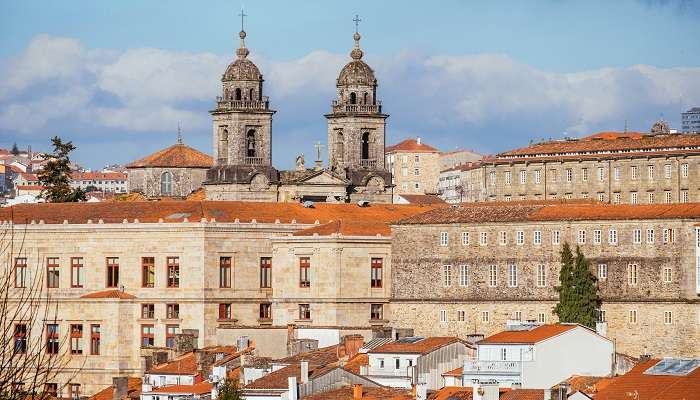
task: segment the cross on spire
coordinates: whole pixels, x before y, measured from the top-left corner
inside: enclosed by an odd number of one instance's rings
[[[317,163],[322,161],[321,158],[321,150],[326,146],[320,143],[322,142],[318,141],[317,144],[314,145],[315,148],[317,153],[317,157],[316,161]]]
[[[359,26],[359,22],[363,21],[360,19],[358,14],[356,14],[355,18],[353,20],[355,23],[355,29],[356,27],[355,33],[358,33]]]
[[[248,16],[247,13],[246,15],[242,6],[241,11],[241,12],[237,15],[241,17],[241,31],[244,31],[244,17]]]

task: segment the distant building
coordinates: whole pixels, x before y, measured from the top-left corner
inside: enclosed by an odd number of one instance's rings
[[[700,133],[700,107],[694,107],[685,112],[681,114],[682,119],[681,123],[682,123],[681,129],[683,133]]]
[[[73,172],[71,175],[71,186],[75,188],[80,188],[84,190],[90,187],[95,187],[98,191],[116,193],[125,193],[128,191],[127,182],[127,173],[111,172]]]
[[[414,139],[407,139],[395,145],[387,147],[385,151],[386,164],[388,169],[392,172],[392,182],[395,186],[394,194],[394,202],[396,202],[397,196],[403,194],[417,194],[436,193],[437,189],[437,185],[440,168],[440,153],[438,149],[422,142],[421,137]]]
[[[445,169],[468,163],[476,162],[482,159],[485,156],[479,153],[469,150],[456,150],[454,151],[444,152],[440,153],[440,168]]]
[[[626,374],[618,378],[594,395],[596,400],[639,399],[654,399],[677,400],[698,398],[700,386],[700,359],[686,359],[665,358],[661,359],[652,359],[643,361]]]

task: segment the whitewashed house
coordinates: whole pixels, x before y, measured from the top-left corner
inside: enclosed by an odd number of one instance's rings
[[[614,357],[614,347],[612,341],[598,334],[593,330],[578,324],[550,324],[546,325],[526,324],[509,325],[509,329],[477,342],[476,358],[465,360],[462,372],[462,386],[473,386],[479,382],[496,380],[500,387],[549,388],[563,381],[572,375],[609,376],[612,372]]]

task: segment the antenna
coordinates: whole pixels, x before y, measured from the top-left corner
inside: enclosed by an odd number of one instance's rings
[[[183,144],[183,142],[182,138],[180,122],[178,122],[177,139],[177,144]]]

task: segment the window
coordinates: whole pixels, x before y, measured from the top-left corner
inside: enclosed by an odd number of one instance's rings
[[[299,319],[302,320],[307,320],[311,319],[310,309],[310,305],[308,304],[299,304]]]
[[[551,181],[554,183],[558,182],[557,181],[557,171],[555,169],[551,169],[550,171]]]
[[[546,271],[546,266],[541,264],[537,266],[537,286],[540,287],[545,287],[546,285],[547,278]]]
[[[116,257],[106,257],[106,274],[107,272],[106,281],[106,287],[110,288],[114,288],[118,287],[119,283],[119,259]]]
[[[605,179],[605,172],[603,167],[599,167],[597,168],[598,174],[598,181],[604,181]]]
[[[385,363],[383,358],[381,358],[377,361],[379,361],[379,368],[383,368],[382,369],[385,367]]]
[[[447,322],[447,311],[445,310],[439,310],[439,321],[443,323],[446,322]]]
[[[505,171],[505,183],[508,185],[510,185],[512,181],[511,171]]]
[[[491,185],[494,186],[496,185],[496,175],[494,171],[491,171],[489,174]]]
[[[654,167],[653,165],[649,165],[648,168],[648,178],[649,180],[653,180],[654,178]]]
[[[80,384],[70,383],[68,386],[68,391],[69,397],[70,399],[74,399],[76,400],[81,398],[80,395],[80,390],[81,386]]]
[[[179,319],[179,304],[167,304],[166,307],[166,318],[169,319]]]
[[[538,312],[538,323],[542,323],[542,324],[546,323],[546,314],[544,312],[540,312],[539,314]]]
[[[466,312],[463,310],[458,310],[457,313],[457,319],[459,322],[463,322],[466,321]]]
[[[155,281],[155,261],[154,257],[141,257],[142,271],[142,287],[147,288],[153,288]]]
[[[71,354],[83,354],[83,324],[70,324],[70,348]]]
[[[489,287],[493,287],[497,286],[497,266],[492,264],[489,268]]]
[[[47,288],[59,288],[60,272],[59,259],[56,257],[49,257],[46,259],[47,265]]]
[[[583,182],[587,182],[588,180],[588,168],[582,168],[581,172],[582,174],[582,180]]]
[[[519,173],[519,176],[520,184],[524,184],[526,183],[526,179],[527,175],[525,170],[521,170]]]
[[[628,322],[631,324],[636,324],[637,322],[637,310],[629,310],[628,315]]]
[[[655,240],[655,234],[654,229],[647,229],[647,243],[649,244],[653,244]]]
[[[682,164],[681,167],[681,176],[684,178],[688,178],[688,164]]]
[[[398,358],[393,359],[395,360],[395,369],[400,369],[400,359]]]
[[[513,315],[513,319],[517,321],[521,321],[522,319],[522,315],[521,311],[515,311]]]
[[[540,231],[534,231],[533,234],[533,244],[536,245],[541,245],[542,243],[542,232]]]
[[[508,284],[509,287],[517,287],[518,283],[517,265],[509,265],[509,269]]]
[[[628,276],[628,285],[631,286],[636,286],[638,281],[638,264],[634,263],[630,263],[627,268]]]
[[[689,195],[687,190],[682,190],[681,193],[681,202],[684,203],[688,203],[689,201]]]
[[[500,357],[501,361],[505,361],[507,358],[507,349],[505,348],[501,348],[500,351]]]
[[[504,201],[509,202],[511,201],[511,195],[504,195]]]
[[[272,266],[271,261],[271,257],[260,257],[260,288],[271,288],[272,283],[271,278],[271,268]]]
[[[78,288],[82,288],[85,280],[84,275],[84,266],[82,257],[71,257],[71,287]]]
[[[482,316],[481,321],[482,319],[482,323],[488,323],[490,322],[490,318],[489,311],[482,311],[481,316]]]
[[[53,396],[57,396],[58,388],[58,384],[56,383],[45,383],[44,386],[44,391],[45,393]]]
[[[560,231],[558,230],[553,230],[552,233],[552,244],[555,245],[559,245],[560,243]]]
[[[621,202],[621,194],[619,192],[615,192],[613,195],[613,203],[616,204],[620,204]]]
[[[566,176],[566,182],[568,183],[572,182],[573,178],[573,172],[571,168],[565,170]]]
[[[505,231],[500,231],[499,234],[499,244],[502,245],[506,245],[507,243],[507,232]]]
[[[419,190],[420,188],[420,183],[418,182],[414,182],[414,189]]]
[[[16,324],[14,327],[14,352],[18,354],[22,354],[26,353],[27,349],[27,324]]]
[[[91,332],[90,341],[90,355],[100,355],[100,343],[101,339],[100,326],[99,324],[91,324],[90,327],[90,334]]]
[[[534,180],[536,184],[540,184],[541,182],[541,172],[539,169],[533,171],[534,176]]]
[[[382,288],[383,263],[383,258],[371,258],[371,288]]]
[[[665,166],[664,164],[664,175],[666,179],[671,179],[672,175],[672,167],[670,164],[666,164]]]
[[[468,266],[469,265],[460,265],[460,269],[459,284],[460,286],[465,287],[469,285]]]
[[[597,200],[601,202],[603,202],[605,197],[605,194],[600,192],[598,193],[597,194]]]
[[[487,245],[488,236],[487,232],[481,232],[480,235],[480,245],[484,246]]]
[[[179,325],[166,325],[166,332],[165,339],[166,337],[165,346],[168,348],[174,348],[176,335],[179,331]]]
[[[522,231],[516,231],[516,244],[519,245],[523,245],[524,243],[524,232]]]
[[[447,246],[448,244],[448,232],[441,232],[440,235],[440,243],[439,241],[440,246]]]
[[[271,303],[261,303],[259,306],[259,318],[262,320],[268,320],[272,319],[271,308]]]
[[[59,329],[58,324],[46,324],[46,354],[58,354],[59,348]]]
[[[415,163],[419,163],[420,161],[420,155],[416,154],[414,157],[414,161]]]
[[[578,233],[577,240],[579,244],[585,244],[586,242],[586,231],[584,230],[579,230]]]
[[[299,269],[300,273],[299,284],[301,288],[306,288],[310,287],[310,257],[299,257]]]
[[[153,319],[154,317],[155,311],[154,313],[155,308],[154,304],[142,304],[141,307],[141,318],[144,319]]]
[[[604,310],[598,310],[598,322],[603,323],[604,323],[607,321],[606,318],[606,311]]]
[[[631,169],[631,178],[632,180],[636,180],[638,177],[638,170],[637,166],[632,166]]]
[[[419,176],[420,174],[420,169],[418,168],[414,168],[414,176]]]
[[[402,171],[401,175],[405,177],[409,176],[408,175],[408,167],[404,166],[402,167]]]
[[[614,179],[615,181],[619,181],[621,176],[621,172],[620,167],[616,166],[615,168],[614,166]]]
[[[653,204],[654,202],[654,194],[653,192],[649,192],[648,195],[648,202],[649,204]]]
[[[618,244],[617,243],[617,233],[616,229],[610,229],[608,233],[608,238],[609,244],[614,245]]]
[[[637,199],[637,192],[631,192],[630,195],[630,203],[633,204],[637,204],[638,200]]]
[[[601,242],[601,235],[602,237],[601,230],[600,230],[597,229],[593,231],[593,243],[596,244],[600,244]]]
[[[179,276],[180,274],[179,257],[167,257],[167,287],[171,288],[175,288],[179,287]]]
[[[443,268],[443,283],[445,287],[447,287],[451,286],[451,265],[444,265]]]
[[[230,320],[232,316],[232,304],[230,303],[220,303],[219,306],[218,314],[218,318],[222,320]]]
[[[219,288],[229,288],[231,287],[232,257],[226,256],[220,257],[219,268]]]
[[[25,288],[27,284],[27,258],[15,258],[14,273],[14,286],[17,288]]]
[[[663,271],[663,282],[666,283],[671,283],[672,281],[672,268],[668,267],[665,267]]]
[[[470,244],[469,232],[462,232],[462,245],[466,245],[465,246]]]
[[[672,202],[672,193],[669,191],[665,191],[664,194],[664,200],[666,204],[668,204]]]
[[[162,172],[160,184],[161,195],[168,196],[172,194],[172,174],[168,171]]]
[[[607,279],[608,272],[608,268],[607,264],[606,264],[600,263],[602,264],[598,264],[597,268],[598,272],[598,278],[599,280],[603,280]]]
[[[642,240],[642,238],[641,229],[634,229],[633,234],[633,243],[636,244],[640,244]]]
[[[664,311],[664,324],[672,324],[673,322],[673,320],[672,311]]]
[[[370,319],[373,320],[383,320],[383,304],[371,304],[370,307]]]

